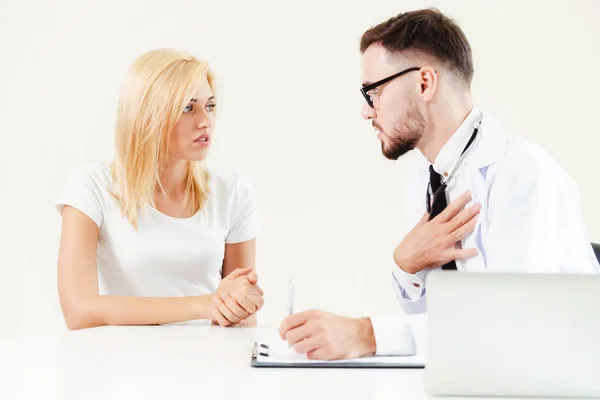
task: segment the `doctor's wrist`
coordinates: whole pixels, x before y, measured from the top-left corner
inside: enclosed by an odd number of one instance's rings
[[[405,272],[409,274],[414,274],[420,271],[420,269],[414,268],[414,264],[408,260],[406,260],[400,256],[397,251],[394,251],[393,258],[396,265]]]
[[[360,356],[371,356],[375,355],[376,351],[376,343],[375,336],[371,320],[367,317],[363,318],[356,320],[358,328],[358,342],[360,350]]]

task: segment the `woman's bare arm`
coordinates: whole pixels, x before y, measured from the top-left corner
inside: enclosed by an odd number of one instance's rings
[[[106,325],[148,325],[177,322],[198,319],[211,319],[212,294],[199,296],[152,298],[99,295],[98,284],[97,257],[98,227],[88,216],[73,207],[65,206],[63,210],[63,216],[58,265],[58,288],[61,307],[67,327],[72,330]]]

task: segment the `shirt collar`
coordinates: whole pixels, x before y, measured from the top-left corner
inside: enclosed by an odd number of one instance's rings
[[[445,178],[447,178],[451,173],[464,149],[473,133],[475,124],[481,120],[481,113],[479,109],[474,106],[470,112],[458,128],[452,135],[445,145],[443,146],[435,160],[433,167],[434,170]]]

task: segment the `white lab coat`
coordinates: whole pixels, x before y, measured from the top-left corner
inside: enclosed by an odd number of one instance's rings
[[[541,147],[527,140],[507,133],[491,115],[474,108],[440,152],[433,167],[439,174],[450,173],[473,132],[475,122],[481,121],[478,137],[446,189],[448,204],[469,189],[473,200],[467,207],[476,202],[482,204],[475,231],[456,246],[464,248],[477,248],[479,254],[473,258],[456,262],[458,271],[480,272],[571,273],[600,273],[600,267],[591,247],[582,214],[577,186],[558,163]],[[371,317],[377,344],[377,354],[404,354],[414,348],[406,317]],[[427,270],[413,275],[404,272],[394,264],[392,274],[392,285],[402,308],[407,314],[426,313]],[[407,187],[408,203],[406,211],[413,227],[426,211],[426,192],[429,179],[429,162],[422,156]]]
[[[600,273],[600,267],[591,247],[581,209],[577,185],[557,162],[541,147],[525,139],[508,134],[493,117],[474,108],[440,153],[433,166],[438,173],[451,172],[461,152],[472,134],[474,123],[480,121],[479,138],[454,177],[450,180],[447,191],[448,204],[469,189],[473,199],[467,207],[476,202],[482,204],[475,231],[457,245],[463,248],[477,248],[479,255],[473,258],[456,262],[458,271],[480,272],[575,273]],[[427,270],[412,276],[395,267],[393,274],[393,286],[402,307],[408,313],[425,312],[426,284]],[[423,157],[408,188],[411,217],[416,222],[425,212],[425,196],[429,175],[429,162]]]

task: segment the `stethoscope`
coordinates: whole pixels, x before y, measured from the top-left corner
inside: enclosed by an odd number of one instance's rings
[[[448,184],[458,171],[464,160],[464,159],[468,157],[476,147],[479,141],[480,137],[478,134],[481,124],[481,120],[474,124],[474,130],[468,142],[462,152],[453,169],[449,175],[444,181],[435,193],[431,193],[431,182],[428,182],[426,196],[426,201],[427,211],[429,215],[429,220],[431,220],[435,202],[440,194],[444,194],[446,187],[447,189]],[[433,196],[433,202],[431,199]]]

